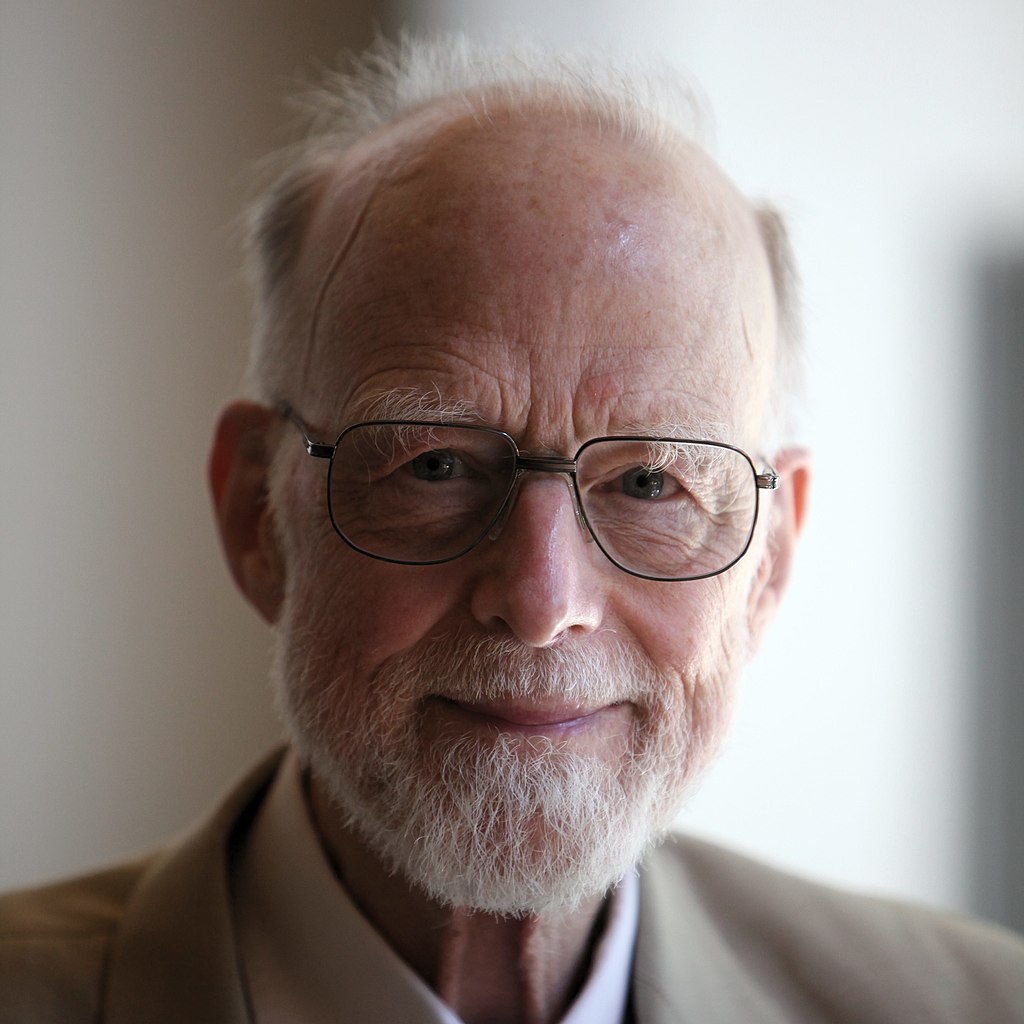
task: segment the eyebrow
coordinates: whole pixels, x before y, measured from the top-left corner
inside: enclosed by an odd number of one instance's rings
[[[684,440],[697,440],[718,441],[729,443],[729,431],[724,423],[691,414],[685,414],[677,419],[657,421],[630,421],[628,425],[616,433]]]
[[[490,423],[472,400],[449,400],[437,388],[427,389],[401,387],[375,393],[355,403],[353,410],[353,421],[392,420],[433,420],[453,424],[495,425],[500,429],[506,429],[503,425]],[[654,421],[629,420],[611,434],[729,442],[729,432],[725,424],[691,414],[685,414],[679,418]]]
[[[355,418],[361,420],[411,420],[424,419],[439,420],[446,423],[457,423],[484,422],[478,408],[471,400],[447,400],[437,388],[426,390],[413,387],[401,387],[376,393],[356,402],[353,411]]]

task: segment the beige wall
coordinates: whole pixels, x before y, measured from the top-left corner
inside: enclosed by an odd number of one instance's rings
[[[152,842],[191,819],[251,757],[277,737],[265,684],[268,634],[233,592],[213,536],[204,479],[205,452],[218,405],[233,390],[240,371],[248,323],[246,290],[240,277],[236,223],[254,160],[285,140],[283,99],[300,73],[369,38],[370,14],[360,2],[140,3],[129,0],[5,0],[0,10],[0,463],[0,885],[28,881],[89,864]]]

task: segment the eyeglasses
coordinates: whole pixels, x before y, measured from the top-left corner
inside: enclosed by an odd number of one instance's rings
[[[658,437],[610,436],[587,440],[572,457],[523,455],[511,435],[491,427],[413,420],[385,420],[356,423],[345,428],[333,444],[312,441],[306,424],[289,404],[281,403],[278,411],[301,431],[308,455],[329,461],[327,495],[330,518],[337,533],[354,550],[377,559],[400,564],[429,565],[451,561],[469,552],[487,536],[496,536],[513,505],[524,472],[562,473],[570,479],[577,518],[610,561],[629,574],[656,581],[697,580],[725,572],[747,552],[757,520],[760,489],[776,490],[779,476],[770,467],[759,473],[747,453],[726,443]]]

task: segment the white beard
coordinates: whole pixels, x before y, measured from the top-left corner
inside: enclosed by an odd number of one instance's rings
[[[431,640],[385,662],[359,695],[348,694],[345,677],[324,681],[312,635],[299,642],[294,631],[284,627],[275,663],[279,703],[295,746],[346,821],[381,861],[442,904],[516,917],[575,905],[612,888],[667,830],[714,751],[729,714],[730,673],[691,680],[684,695],[677,680],[663,679],[643,656],[620,644],[587,643],[535,650],[511,640],[459,636]],[[437,694],[462,701],[523,697],[555,697],[592,706],[629,701],[636,711],[627,754],[613,760],[578,753],[566,742],[501,733],[482,741],[464,734],[423,736],[419,711],[423,698]]]

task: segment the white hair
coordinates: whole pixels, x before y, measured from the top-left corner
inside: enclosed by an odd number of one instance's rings
[[[280,401],[297,360],[296,346],[307,344],[301,321],[306,313],[291,302],[297,257],[323,181],[340,156],[361,138],[439,99],[464,100],[467,111],[485,111],[490,103],[518,109],[540,102],[570,122],[583,122],[630,142],[665,150],[683,139],[707,147],[707,119],[690,85],[668,66],[639,65],[596,53],[555,53],[519,38],[495,45],[478,43],[458,34],[427,38],[403,34],[397,42],[380,40],[299,99],[309,122],[304,140],[275,158],[271,184],[253,206],[249,224],[250,265],[256,286],[256,328],[247,375],[247,390],[266,401]],[[795,263],[782,217],[768,204],[752,204],[775,284],[779,340],[775,381],[766,431],[773,444],[793,429],[801,375],[801,324]]]

